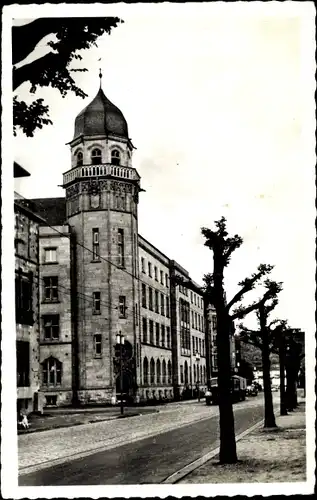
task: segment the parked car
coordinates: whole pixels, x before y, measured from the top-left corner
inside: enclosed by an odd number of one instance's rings
[[[231,399],[233,403],[245,400],[246,392],[246,379],[240,376],[234,375],[231,379]],[[218,381],[217,377],[209,379],[209,388],[205,394],[206,405],[214,404],[218,404]]]
[[[247,396],[257,396],[258,394],[258,390],[256,385],[254,384],[252,384],[247,386],[247,391],[246,389]]]

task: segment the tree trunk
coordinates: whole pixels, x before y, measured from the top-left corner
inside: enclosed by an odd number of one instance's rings
[[[287,415],[286,403],[285,384],[285,348],[284,335],[282,331],[281,333],[279,349],[279,353],[280,375],[280,415]]]
[[[268,333],[263,308],[259,309],[260,317],[260,322],[262,341],[262,362],[263,372],[264,394],[264,402],[265,406],[264,411],[265,414],[264,419],[264,428],[270,428],[277,427],[276,425],[273,404],[271,387],[270,370],[269,345]]]
[[[237,462],[237,457],[235,435],[233,407],[232,406],[231,383],[230,341],[230,325],[228,320],[225,316],[223,309],[218,316],[217,313],[217,332],[218,364],[218,379],[219,401],[219,416],[220,438],[220,447],[219,460],[221,464],[229,464]]]

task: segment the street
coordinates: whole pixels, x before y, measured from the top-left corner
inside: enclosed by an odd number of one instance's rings
[[[159,414],[146,415],[125,419],[115,424],[120,427],[119,433],[126,435],[118,441],[118,445],[113,444],[107,449],[93,451],[89,455],[78,457],[69,455],[63,462],[55,465],[47,463],[42,466],[37,464],[39,470],[26,474],[28,468],[20,469],[19,486],[62,485],[144,484],[149,483],[159,483],[175,472],[218,446],[218,407],[208,407],[202,402],[183,405],[166,405]],[[234,405],[236,435],[237,435],[263,418],[263,395],[261,394],[255,398]],[[124,444],[138,429],[150,427],[151,419],[153,420],[153,435]],[[90,424],[90,428],[85,425],[76,427],[76,431],[81,427],[88,431],[100,434],[100,426],[109,431],[115,429],[114,422],[104,422],[96,424]],[[47,447],[49,439],[55,439],[62,431],[71,435],[75,428],[55,430],[56,435],[52,434],[47,438],[45,431],[41,433]],[[31,445],[25,441],[24,446],[22,440],[19,444],[19,452]],[[86,433],[82,432],[83,441]],[[100,438],[105,442],[106,436]]]

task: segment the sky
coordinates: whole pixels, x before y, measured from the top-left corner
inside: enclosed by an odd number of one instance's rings
[[[285,284],[275,316],[288,320],[290,326],[314,333],[315,218],[314,93],[314,12],[312,3],[257,2],[202,4],[105,5],[89,11],[90,15],[116,15],[125,20],[112,33],[99,39],[97,48],[82,52],[82,64],[89,72],[76,75],[76,82],[89,96],[84,100],[69,93],[64,100],[56,89],[42,89],[30,97],[28,82],[17,90],[18,98],[28,101],[42,96],[50,107],[50,116],[54,124],[37,131],[34,138],[27,138],[20,133],[14,140],[14,158],[31,173],[31,177],[16,181],[15,190],[29,198],[63,196],[62,173],[70,169],[70,151],[67,143],[73,138],[75,116],[94,98],[99,86],[99,66],[103,73],[103,89],[108,98],[121,109],[128,123],[130,136],[136,148],[133,164],[141,176],[142,191],[139,206],[139,232],[162,251],[185,267],[196,282],[201,283],[204,274],[212,271],[212,251],[206,248],[200,230],[201,226],[213,228],[214,222],[223,215],[227,218],[229,233],[242,235],[244,243],[234,254],[224,276],[229,300],[238,289],[238,282],[253,273],[260,263],[274,264],[272,278]],[[34,11],[20,7],[12,16],[15,23],[23,23],[35,16]],[[44,39],[32,57],[38,57],[46,51]],[[84,6],[75,5],[71,15],[84,15]],[[54,6],[54,15],[70,15],[60,6]],[[250,302],[261,293],[260,289],[244,301]],[[41,6],[37,6],[36,18],[42,15]]]

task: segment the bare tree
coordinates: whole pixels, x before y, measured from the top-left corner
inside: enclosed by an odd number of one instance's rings
[[[268,316],[278,303],[277,295],[282,289],[282,284],[266,279],[265,284],[266,289],[271,291],[270,297],[265,299],[264,296],[261,301],[257,312],[257,316],[259,324],[259,330],[251,330],[240,324],[240,340],[254,345],[260,349],[262,354],[262,361],[264,392],[264,399],[265,403],[264,414],[264,427],[269,428],[276,427],[271,386],[270,369],[270,354],[276,341],[277,336],[281,334],[280,324],[280,320],[274,320],[268,324]]]
[[[230,337],[234,320],[243,318],[252,311],[258,310],[263,300],[268,300],[272,295],[272,288],[267,288],[262,298],[246,306],[240,304],[246,293],[252,290],[266,276],[272,271],[273,266],[261,264],[255,273],[239,283],[240,289],[231,300],[227,303],[224,285],[224,269],[229,265],[232,254],[242,245],[243,241],[239,235],[229,236],[226,227],[226,220],[223,216],[221,220],[215,221],[216,231],[208,228],[202,228],[202,233],[205,238],[205,245],[213,251],[213,273],[204,275],[205,291],[205,298],[215,305],[217,317],[218,378],[219,398],[220,430],[220,450],[219,459],[220,463],[233,463],[237,462],[236,444],[235,439],[234,419],[231,396],[231,370],[230,347]]]

